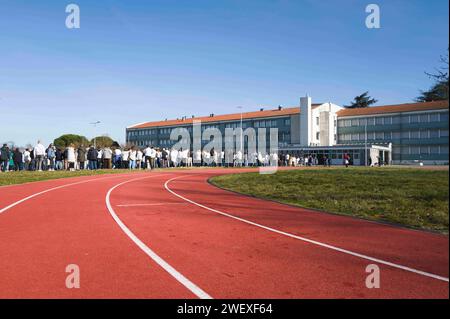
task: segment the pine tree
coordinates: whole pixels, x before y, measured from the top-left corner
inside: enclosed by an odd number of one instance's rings
[[[368,95],[369,92],[367,91],[362,94],[354,98],[354,102],[353,100],[350,105],[345,106],[343,107],[350,108],[364,108],[376,103],[378,101]]]
[[[446,56],[441,56],[440,61],[442,65],[441,67],[437,69],[435,74],[426,72],[424,73],[436,82],[433,85],[429,90],[425,91],[421,91],[421,95],[415,99],[418,102],[424,102],[444,100],[449,100],[449,62],[448,51]]]

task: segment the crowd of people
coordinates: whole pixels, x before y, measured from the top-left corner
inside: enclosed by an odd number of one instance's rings
[[[51,144],[46,148],[39,140],[35,146],[23,149],[18,147],[10,149],[6,143],[0,148],[0,171],[46,171],[67,170],[71,171],[87,169],[91,170],[104,169],[151,169],[158,168],[204,166],[225,167],[274,166],[314,166],[318,165],[331,166],[331,159],[325,156],[318,159],[316,155],[306,155],[292,154],[281,152],[280,156],[278,153],[263,154],[259,151],[248,154],[239,150],[233,151],[200,150],[192,151],[187,149],[183,150],[160,148],[149,146],[142,148],[134,147],[97,147],[93,145],[87,146],[81,145],[77,147],[72,144],[63,148]],[[349,165],[349,158],[345,157],[345,165]]]
[[[15,147],[11,149],[5,143],[0,150],[0,171],[39,171],[74,170],[121,169],[147,169],[177,167],[208,166],[222,166],[226,167],[249,166],[266,166],[278,160],[277,154],[268,154],[254,153],[251,158],[239,151],[226,155],[224,151],[218,152],[213,149],[209,150],[197,151],[169,149],[150,146],[139,148],[134,146],[128,147],[98,147],[81,145],[77,147],[73,144],[63,148],[51,144],[46,148],[39,140],[34,147],[24,148]]]

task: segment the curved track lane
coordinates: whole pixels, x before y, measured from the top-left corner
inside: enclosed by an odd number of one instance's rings
[[[233,170],[201,170],[171,171],[118,175],[103,177],[51,181],[3,188],[0,205],[0,256],[0,297],[77,298],[191,298],[201,297],[226,298],[448,298],[448,236],[406,229],[269,202],[221,190],[207,183],[207,179],[214,175],[233,172]],[[369,289],[365,287],[366,266],[374,262],[312,243],[287,236],[283,233],[354,252],[434,275],[438,279],[381,264],[381,289]],[[75,263],[81,267],[81,289],[67,289],[65,285],[65,266]],[[4,208],[26,197],[30,198],[4,211]],[[193,287],[180,279],[185,278]]]

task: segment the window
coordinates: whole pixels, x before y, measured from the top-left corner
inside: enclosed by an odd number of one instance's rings
[[[429,153],[429,147],[427,146],[421,146],[420,149],[420,154],[423,155],[428,155]]]
[[[367,124],[368,126],[373,125],[371,126],[375,125],[375,119],[373,118],[368,118],[367,120]]]
[[[448,130],[440,130],[440,137],[448,137],[449,135],[449,134]]]
[[[352,119],[351,121],[351,125],[354,126],[359,126],[359,120],[357,119]]]
[[[350,127],[351,125],[351,120],[344,120],[344,127]]]
[[[403,116],[401,119],[401,123],[403,124],[407,124],[411,123],[409,121],[409,116]]]
[[[430,114],[429,119],[430,122],[438,122],[439,120],[439,113],[432,113],[434,114]]]
[[[404,155],[408,155],[410,154],[410,150],[409,146],[402,146],[401,149],[401,154]]]
[[[344,122],[345,121],[339,120],[337,124],[338,124],[338,127],[343,127],[344,126]]]
[[[376,120],[376,125],[383,125],[384,123],[384,118],[382,117],[377,117]]]
[[[449,147],[447,146],[442,145],[441,147],[440,145],[440,154],[448,154],[449,152]]]
[[[352,141],[358,141],[359,139],[359,134],[357,133],[354,134],[353,133],[351,137]]]
[[[365,133],[359,133],[359,139],[360,141],[364,141],[365,139]]]
[[[316,117],[316,125],[319,125],[319,117]]]
[[[362,126],[366,126],[367,124],[367,119],[365,118],[361,119],[359,119],[359,125]]]
[[[387,140],[391,140],[392,138],[392,132],[384,132],[384,139]]]
[[[428,121],[428,114],[421,114],[420,117],[420,122],[423,123],[427,123]]]
[[[428,138],[429,132],[428,134],[428,130],[421,130],[420,133],[420,137],[421,139],[425,139]]]
[[[392,117],[384,117],[384,125],[390,125],[392,122]]]
[[[411,131],[410,136],[411,139],[416,139],[420,138],[420,131]]]
[[[401,148],[399,147],[393,147],[393,151],[392,149],[393,154],[400,154],[401,152]]]
[[[448,122],[449,120],[449,114],[447,113],[441,113],[440,116],[440,121],[443,122]]]
[[[384,132],[376,132],[376,139],[379,140],[383,140],[384,138]]]
[[[400,139],[401,137],[401,133],[399,132],[393,132],[392,137],[392,139]]]
[[[402,132],[401,133],[401,137],[405,139],[409,139],[410,133],[409,131],[404,131]]]
[[[430,151],[429,149],[430,154],[439,154],[439,146],[430,146]]]
[[[320,132],[317,132],[316,135],[316,139],[319,140],[320,138]]]
[[[439,137],[439,130],[430,130],[428,134],[429,137],[431,138],[435,138]]]
[[[289,126],[291,123],[290,119],[285,119],[285,121],[284,121],[286,126]]]
[[[419,116],[417,115],[410,115],[410,123],[418,123],[419,121]]]
[[[395,116],[393,117],[392,118],[392,124],[400,124],[401,120],[401,117],[399,116]]]
[[[420,147],[418,146],[411,146],[410,149],[410,154],[420,154]]]

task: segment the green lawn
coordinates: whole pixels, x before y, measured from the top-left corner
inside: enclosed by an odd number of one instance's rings
[[[335,213],[394,223],[416,228],[438,231],[442,233],[448,233],[449,217],[449,206],[448,195],[449,178],[448,170],[435,170],[408,168],[355,168],[306,169],[302,170],[280,171],[272,175],[261,175],[257,173],[247,173],[218,176],[211,179],[212,183],[223,188],[258,197],[295,205],[322,210]]]
[[[132,171],[124,169],[118,170],[103,170],[91,171],[87,170],[77,171],[69,172],[71,171],[55,171],[51,172],[47,171],[40,172],[32,171],[8,172],[4,173],[0,171],[0,186],[6,185],[19,184],[30,182],[40,181],[47,180],[64,178],[71,177],[85,176],[96,175],[111,174],[124,173],[129,173]]]

